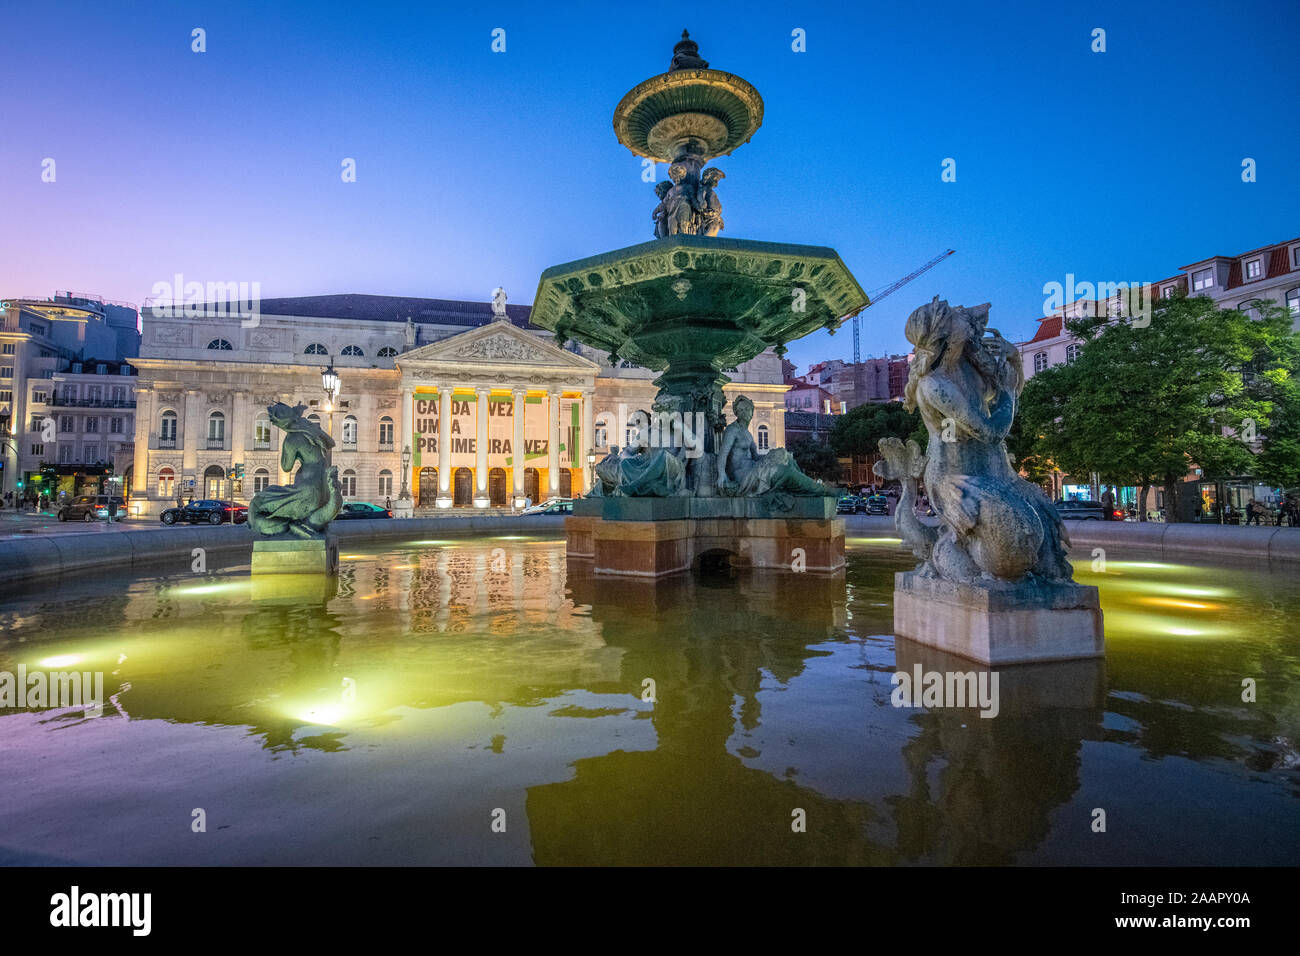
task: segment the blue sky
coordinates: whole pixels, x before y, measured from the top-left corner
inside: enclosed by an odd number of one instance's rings
[[[1213,3],[803,4],[713,2],[689,14],[650,4],[135,3],[29,5],[3,13],[7,66],[0,78],[0,295],[27,295],[69,289],[139,302],[178,271],[191,281],[260,281],[263,296],[358,292],[487,300],[500,283],[516,304],[530,302],[543,268],[650,239],[651,186],[641,181],[641,163],[614,140],[610,117],[624,91],[668,66],[672,45],[686,26],[713,67],[745,76],[766,99],[765,123],[748,145],[719,160],[727,237],[832,245],[867,290],[884,286],[949,246],[958,253],[864,315],[863,355],[903,350],[906,314],[937,292],[955,303],[993,302],[991,324],[1017,339],[1032,336],[1048,282],[1156,280],[1205,255],[1238,253],[1300,234],[1300,147],[1295,105],[1300,86],[1300,3],[1267,0],[1247,5]],[[853,354],[848,326],[832,338],[820,332],[790,346],[798,365]],[[1258,182],[1240,181],[1244,157],[1257,160]],[[206,29],[207,53],[190,52],[194,27]],[[957,160],[957,182],[940,182],[941,161]],[[341,182],[342,159],[356,159],[357,183]],[[506,30],[506,53],[491,53],[491,30]],[[1106,30],[1106,53],[1091,52],[1093,28]],[[790,50],[795,27],[806,32],[807,53]],[[56,182],[40,181],[46,157],[56,160]]]

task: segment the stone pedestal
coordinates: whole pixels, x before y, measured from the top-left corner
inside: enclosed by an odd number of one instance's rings
[[[938,579],[920,577],[914,572],[898,572],[895,579],[894,634],[983,664],[998,665],[1043,661],[1059,661],[1101,657],[1104,653],[1103,621],[1096,587],[1073,584],[1061,585],[1040,584],[994,587],[962,585]]]
[[[594,574],[654,578],[689,570],[708,557],[725,558],[732,567],[829,574],[844,568],[844,521],[834,516],[834,498],[779,498],[620,498],[580,499],[574,503],[574,514],[566,520],[566,548],[569,558],[592,560]]]
[[[414,503],[413,499],[399,499],[394,505],[392,510],[395,518],[409,518],[414,516]]]
[[[328,536],[324,538],[298,539],[256,539],[253,548],[251,570],[254,576],[262,574],[319,574],[332,575],[337,573],[339,552],[337,542],[333,537]]]

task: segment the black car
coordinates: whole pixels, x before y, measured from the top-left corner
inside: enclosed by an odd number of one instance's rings
[[[1082,499],[1065,499],[1055,503],[1056,510],[1062,520],[1105,520],[1105,509],[1100,502]]]
[[[343,505],[334,520],[354,519],[393,518],[392,512],[376,505],[364,502],[351,502]]]
[[[889,499],[882,495],[872,495],[866,498],[866,513],[870,515],[888,515],[889,511]]]
[[[836,514],[853,514],[858,513],[864,510],[861,501],[856,496],[849,495],[838,498],[836,505]]]
[[[227,501],[205,499],[192,501],[182,507],[165,509],[159,516],[161,522],[168,525],[185,522],[191,524],[206,523],[217,525],[224,522],[243,523],[247,521],[248,511],[246,506]]]

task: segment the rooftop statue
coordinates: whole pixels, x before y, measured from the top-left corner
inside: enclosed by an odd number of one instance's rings
[[[1039,581],[1059,584],[1070,583],[1073,571],[1064,554],[1068,539],[1060,518],[1041,489],[1017,475],[1009,459],[1005,443],[1025,380],[1018,350],[995,330],[986,329],[989,306],[952,307],[937,298],[913,312],[906,322],[906,336],[916,349],[905,393],[904,408],[919,410],[929,436],[925,455],[914,442],[888,438],[880,440],[881,461],[873,468],[879,477],[901,481],[903,490],[896,513],[896,527],[921,562],[916,571],[921,576],[981,586]],[[914,510],[918,479],[923,476],[931,503],[940,518],[937,527],[920,522]]]
[[[285,432],[282,445],[280,465],[282,471],[292,473],[296,465],[301,465],[290,486],[270,486],[255,494],[250,504],[248,522],[254,533],[264,537],[293,538],[323,538],[329,523],[338,513],[341,502],[341,490],[337,475],[337,468],[329,464],[330,453],[335,441],[319,425],[303,417],[306,406],[291,407],[281,402],[267,407],[270,422]]]

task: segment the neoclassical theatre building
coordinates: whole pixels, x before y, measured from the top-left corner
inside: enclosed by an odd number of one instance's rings
[[[613,368],[602,354],[574,344],[558,349],[547,331],[531,326],[528,306],[375,295],[346,294],[263,300],[254,318],[210,306],[142,312],[143,335],[138,370],[132,513],[151,515],[190,497],[247,500],[264,486],[292,481],[280,466],[280,432],[270,424],[265,407],[278,401],[301,406],[335,437],[334,459],[346,499],[397,504],[403,484],[403,458],[409,458],[408,487],[418,513],[443,508],[503,508],[585,493],[590,481],[589,454],[603,455],[610,443],[622,445],[617,424],[653,401],[655,372],[623,363]],[[781,361],[767,352],[729,373],[728,398],[746,393],[757,406],[752,426],[759,449],[784,445],[784,391]],[[332,366],[341,382],[332,403],[323,388],[322,371]]]

